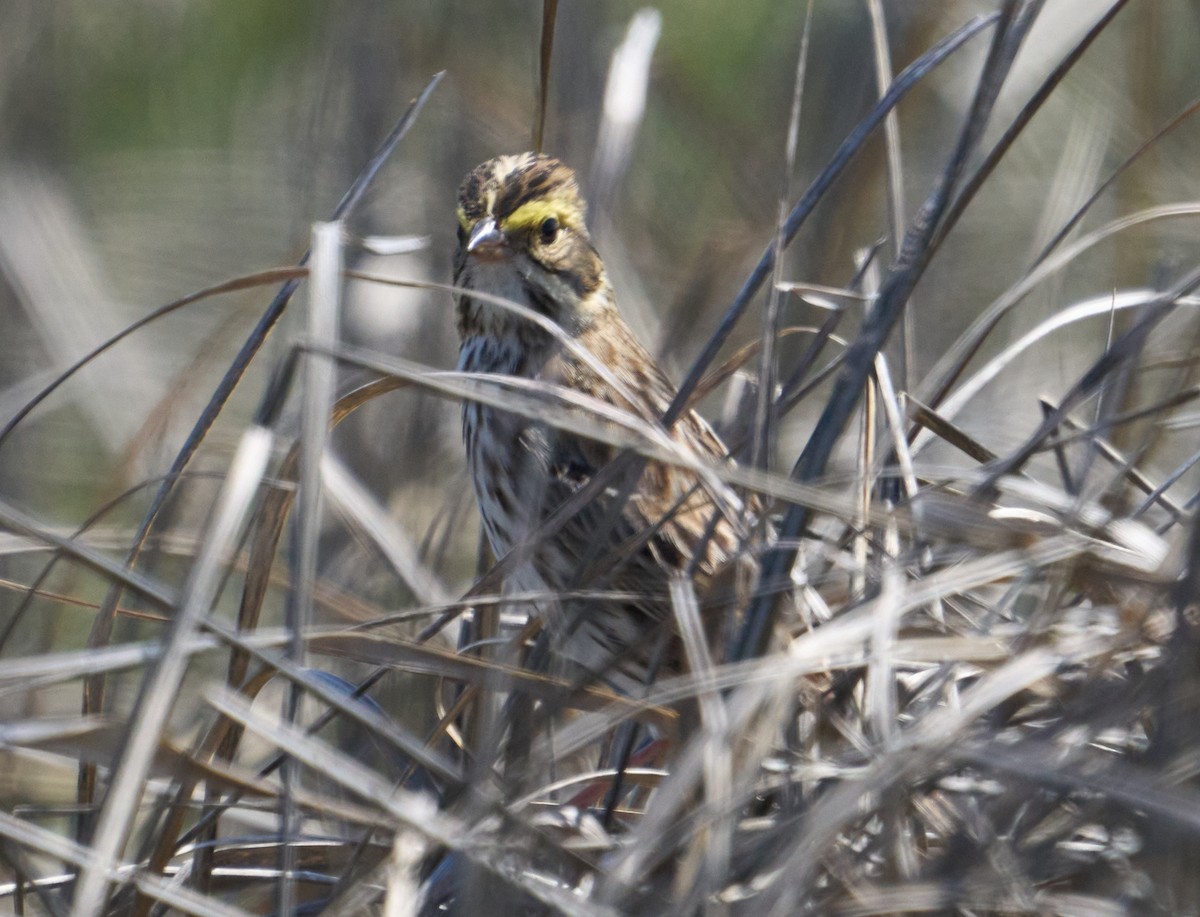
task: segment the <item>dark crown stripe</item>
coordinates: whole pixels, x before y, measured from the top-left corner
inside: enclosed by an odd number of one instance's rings
[[[574,184],[573,173],[557,160],[537,160],[518,170],[506,180],[496,208],[498,218],[513,212],[525,203],[545,196],[555,188]]]

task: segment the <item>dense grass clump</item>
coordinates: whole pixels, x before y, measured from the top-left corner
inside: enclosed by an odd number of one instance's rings
[[[408,134],[440,104],[435,76],[351,185],[298,266],[247,274],[169,302],[47,381],[0,429],[0,458],[60,390],[158,320],[224,294],[254,292],[268,305],[213,376],[199,357],[182,382],[206,387],[207,401],[160,469],[131,460],[73,530],[0,493],[9,589],[0,621],[4,811],[0,811],[0,893],[16,913],[624,914],[1180,914],[1200,909],[1200,792],[1200,547],[1196,397],[1200,250],[1173,228],[1200,217],[1198,203],[1116,196],[1112,190],[1189,124],[1195,105],[1155,126],[1110,163],[1085,125],[1063,133],[1063,169],[1012,176],[1026,130],[1062,113],[1059,96],[1120,24],[1121,1],[1032,73],[1019,55],[1039,40],[1039,2],[1028,0],[958,23],[892,73],[879,3],[870,45],[882,89],[801,190],[785,179],[776,222],[763,222],[754,266],[714,258],[700,284],[736,291],[687,363],[665,426],[696,404],[712,416],[737,461],[703,469],[762,508],[736,562],[701,595],[686,576],[670,581],[664,632],[684,665],[635,689],[547,664],[539,650],[539,615],[550,604],[615,602],[601,576],[568,595],[526,595],[504,584],[522,558],[486,556],[459,458],[422,425],[428,404],[480,399],[622,447],[612,478],[638,462],[694,463],[638,419],[619,425],[535,387],[520,390],[347,341],[340,318],[347,297],[425,291],[449,301],[447,285],[365,262],[381,241],[355,236],[357,208],[385,161],[404,158]],[[344,429],[365,417],[385,426],[394,444],[395,500],[373,494],[338,458]],[[603,196],[639,166],[625,135],[606,121],[593,189]],[[819,218],[822,232],[858,241],[849,260],[808,274],[792,252]],[[1006,240],[1005,196],[1017,188],[1044,201],[1043,224],[1022,246]],[[935,119],[933,169],[910,177],[901,156],[906,118]],[[795,168],[810,39],[804,32],[785,158]],[[268,366],[254,410],[240,419],[228,407],[251,367]],[[157,437],[178,405],[167,392],[138,435]],[[286,309],[299,309],[284,347],[264,347]],[[930,90],[951,81],[961,97],[939,113]],[[429,468],[405,479],[405,460],[418,451]],[[616,217],[596,234],[617,247]],[[886,206],[861,204],[864,185]]]

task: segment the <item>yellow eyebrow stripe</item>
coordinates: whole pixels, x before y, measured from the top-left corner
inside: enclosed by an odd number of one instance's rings
[[[565,225],[572,225],[572,220],[566,212],[552,200],[538,199],[527,202],[519,207],[501,221],[501,228],[507,231],[530,229],[540,225],[545,219],[553,217]]]

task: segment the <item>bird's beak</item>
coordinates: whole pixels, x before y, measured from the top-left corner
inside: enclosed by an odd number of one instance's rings
[[[478,222],[471,231],[466,246],[467,252],[482,260],[499,260],[503,258],[509,253],[508,240],[504,233],[500,230],[492,216],[486,216]]]

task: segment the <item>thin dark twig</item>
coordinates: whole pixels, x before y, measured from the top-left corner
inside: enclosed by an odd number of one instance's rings
[[[127,326],[82,356],[60,373],[21,408],[0,430],[0,447],[4,443],[17,426],[40,404],[80,370],[121,341],[155,321],[184,307],[214,296],[251,288],[255,286],[275,283],[281,280],[290,281],[306,274],[306,268],[288,267],[267,270],[230,279],[194,292],[161,306]]]
[[[1078,496],[1080,486],[1072,472],[1066,450],[1066,446],[1056,434],[1052,439],[1050,447],[1055,459],[1064,492],[1073,496]],[[1053,411],[1053,406],[1042,399],[1038,402],[1044,419]]]
[[[905,237],[898,260],[885,281],[858,338],[851,345],[824,411],[791,474],[798,481],[809,483],[820,477],[839,437],[856,408],[876,355],[902,314],[909,295],[933,255],[930,244],[948,204],[952,190],[980,136],[1002,84],[1031,21],[1020,14],[1015,0],[1011,0],[1002,12],[973,103],[950,160]],[[765,554],[756,593],[730,657],[737,661],[763,653],[778,606],[776,592],[791,570],[797,553],[794,547],[777,547]],[[789,543],[808,527],[811,509],[794,503],[786,512],[779,537]]]
[[[1048,414],[1023,445],[993,465],[985,478],[973,491],[978,499],[992,492],[1001,477],[1019,471],[1033,454],[1039,450],[1044,439],[1055,432],[1069,412],[1105,384],[1110,374],[1119,369],[1143,350],[1150,334],[1157,325],[1173,311],[1177,300],[1200,287],[1200,267],[1185,276],[1176,286],[1157,297],[1146,305],[1146,313],[1139,321],[1108,348],[1066,394],[1056,409]]]
[[[776,257],[794,237],[816,205],[853,158],[872,132],[915,84],[970,39],[997,19],[997,14],[976,17],[939,42],[900,73],[889,90],[845,140],[830,163],[804,193],[774,236],[703,351],[695,362],[663,416],[662,426],[670,428],[689,406],[692,394],[705,376],[706,371],[762,284],[773,271]],[[542,523],[533,537],[535,545],[550,536],[610,483],[619,480],[617,498],[612,500],[605,518],[595,533],[595,544],[603,543],[611,526],[615,524],[640,475],[646,459],[627,453],[616,456]],[[489,585],[497,581],[501,568],[510,569],[529,555],[532,547],[519,546],[499,561],[486,579]],[[446,626],[454,617],[449,613],[429,626],[436,629]]]
[[[1200,98],[1191,102],[1162,128],[1143,143],[1120,164],[1112,172],[1096,189],[1046,245],[1033,262],[1035,267],[1045,261],[1054,250],[1060,245],[1096,202],[1117,180],[1120,176],[1153,146],[1187,119],[1200,110]],[[1120,0],[1111,12],[1109,18],[1128,0]]]
[[[176,596],[167,588],[115,561],[99,550],[87,546],[68,536],[59,535],[44,528],[38,521],[21,510],[0,500],[0,526],[53,546],[85,565],[108,577],[139,594],[161,608],[170,610],[176,602]]]
[[[780,313],[784,294],[780,287],[785,242],[783,230],[787,212],[787,201],[791,198],[792,180],[795,166],[811,30],[813,2],[809,0],[806,9],[797,61],[791,112],[785,147],[784,173],[778,209],[772,285],[769,289],[760,342],[758,394],[754,424],[755,434],[750,443],[749,465],[768,468],[776,419],[773,401],[778,371],[775,349],[779,331]]]
[[[534,137],[534,148],[537,153],[542,152],[544,144],[544,129],[548,104],[550,72],[556,19],[558,4],[557,0],[543,0],[543,10],[539,65],[538,107]]]
[[[1109,9],[1053,70],[1009,125],[1002,136],[985,157],[982,163],[966,181],[950,207],[932,244],[935,249],[939,247],[947,235],[956,225],[970,202],[1028,124],[1065,77],[1109,23],[1129,0],[1116,0]],[[932,390],[924,399],[930,408],[937,408],[993,326],[982,328],[976,339],[962,356],[958,364],[932,386]]]
[[[973,19],[936,44],[899,74],[889,90],[844,141],[827,166],[809,187],[789,214],[782,231],[785,246],[790,243],[820,200],[846,168],[870,135],[914,85],[978,33],[997,20],[997,14],[991,14]],[[778,245],[773,236],[757,264],[735,297],[718,327],[693,365],[663,417],[664,426],[672,426],[688,407],[692,393],[740,319],[751,300],[772,272]]]
[[[773,405],[776,423],[794,408],[812,387],[812,383],[802,388],[801,384],[814,367],[819,356],[846,314],[846,309],[842,308],[830,313],[798,361],[790,376],[780,387],[779,394]],[[852,291],[860,291],[867,271],[881,249],[882,241],[878,241],[871,248],[846,288]],[[818,373],[813,382],[823,379],[831,368],[837,365],[843,354]]]
[[[125,567],[132,567],[151,528],[173,490],[173,483],[185,469],[284,310],[300,281],[293,277],[285,282],[237,354],[187,437],[139,526],[126,557]],[[407,110],[335,208],[333,220],[344,218],[360,202],[367,189],[395,148],[409,130],[443,75],[437,73]],[[103,645],[110,639],[115,609],[122,593],[122,586],[116,582],[109,590],[94,620],[88,642],[89,646]],[[85,715],[97,711],[103,704],[104,678],[86,680],[84,688],[83,711]],[[80,773],[79,799],[89,803],[94,795],[95,766],[84,766]],[[85,818],[76,828],[80,839],[88,832]],[[307,262],[308,252],[300,259],[300,267]]]
[[[0,650],[1,652],[37,596],[40,588],[53,571],[59,561],[68,555],[62,548],[57,549],[25,591],[20,603],[9,620],[0,631]],[[89,516],[73,531],[68,540],[73,542],[79,539],[106,515],[123,504],[134,495],[147,487],[161,483],[161,479],[156,477],[148,480],[141,481],[114,497],[108,500]],[[220,480],[220,475],[214,472],[193,472],[191,476],[195,478],[207,477],[216,480]]]

